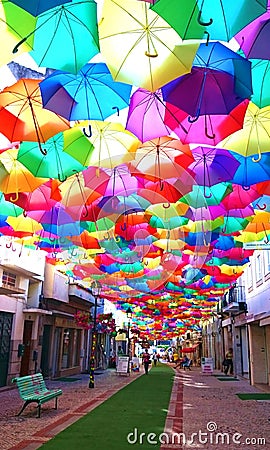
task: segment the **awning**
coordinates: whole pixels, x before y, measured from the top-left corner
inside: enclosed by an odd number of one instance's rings
[[[180,351],[183,353],[191,353],[195,352],[198,346],[198,345],[192,347],[182,348]]]

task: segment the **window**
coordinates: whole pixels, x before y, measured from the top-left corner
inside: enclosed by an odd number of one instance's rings
[[[266,250],[264,254],[265,254],[265,272],[266,274],[270,272],[270,251],[268,250]]]
[[[260,253],[258,254],[257,255],[255,261],[256,280],[256,281],[260,281],[262,278],[262,262],[261,253]]]
[[[9,272],[8,272],[4,270],[3,272],[2,279],[2,284],[7,285],[11,287],[15,287],[16,285],[16,274]]]
[[[64,369],[69,367],[69,363],[71,344],[71,330],[69,329],[64,329],[63,343],[62,362],[61,366],[63,370]]]
[[[251,263],[249,263],[248,268],[246,272],[246,276],[248,289],[252,290],[253,285],[252,268]]]

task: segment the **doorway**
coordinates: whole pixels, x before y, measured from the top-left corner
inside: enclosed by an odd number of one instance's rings
[[[31,321],[27,321],[27,319],[24,323],[23,343],[24,347],[24,353],[21,360],[21,365],[20,376],[30,375],[29,374],[29,370],[30,356],[31,348],[32,328],[33,322]]]
[[[10,355],[11,331],[12,330],[13,314],[4,312],[0,312],[0,387],[5,386],[8,372],[9,361]]]
[[[50,325],[44,325],[44,327],[42,339],[42,343],[41,362],[41,371],[43,375],[43,377],[49,377],[50,373],[49,361],[50,349],[51,334],[52,326]]]

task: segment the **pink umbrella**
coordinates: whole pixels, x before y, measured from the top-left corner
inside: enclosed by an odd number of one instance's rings
[[[177,107],[166,102],[166,108],[164,120],[165,124],[173,130],[173,131],[184,144],[193,143],[197,143],[209,145],[216,145],[228,136],[236,131],[240,130],[243,126],[244,119],[249,100],[244,100],[227,115],[205,115],[199,116],[195,122],[190,122],[186,113]]]
[[[131,97],[130,102],[126,125],[126,129],[134,134],[141,142],[145,142],[149,140],[163,136],[169,135],[171,131],[170,127],[166,124],[165,119],[166,115],[177,123],[177,124],[181,129],[181,122],[170,111],[171,108],[176,108],[169,104],[167,106],[162,96],[161,90],[157,90],[156,92],[151,92],[142,88],[138,88]],[[182,112],[181,119],[182,121],[187,115],[187,113]]]

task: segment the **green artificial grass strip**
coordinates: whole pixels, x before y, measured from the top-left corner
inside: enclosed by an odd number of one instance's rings
[[[270,393],[239,393],[237,394],[236,395],[242,400],[270,400]]]
[[[143,448],[149,450],[154,448],[159,450],[160,444],[148,443],[144,434],[143,442],[139,443],[141,433],[156,433],[158,443],[159,441],[158,436],[163,433],[172,389],[174,374],[173,370],[168,366],[163,364],[159,364],[151,369],[148,375],[144,374],[126,386],[92,411],[64,430],[42,446],[44,450],[73,450],[78,447],[81,450],[126,450],[136,447]],[[130,435],[129,442],[126,438]],[[135,441],[133,445],[131,441]]]
[[[65,377],[61,377],[54,380],[57,381],[70,382],[74,382],[80,380],[82,379],[80,378],[75,378]]]
[[[238,381],[240,380],[234,377],[231,377],[225,376],[223,377],[218,377],[216,378],[220,381]]]

